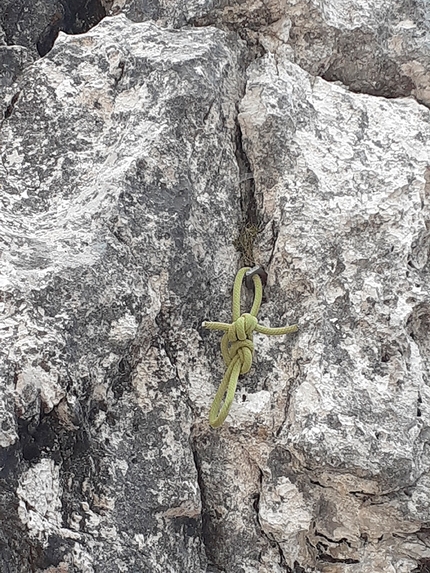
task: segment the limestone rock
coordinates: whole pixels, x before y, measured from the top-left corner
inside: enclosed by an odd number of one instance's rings
[[[240,2],[107,0],[100,2],[7,2],[1,5],[0,85],[3,95],[0,141],[0,572],[12,573],[311,573],[414,573],[427,570],[430,559],[430,390],[430,207],[430,126],[428,104],[428,8],[424,1],[269,0]],[[259,321],[272,327],[299,322],[299,333],[281,338],[256,335],[253,369],[241,379],[229,417],[219,430],[210,429],[206,415],[224,371],[219,349],[220,335],[201,330],[202,320],[230,321],[231,289],[236,270],[245,261],[264,265],[269,275]],[[115,15],[90,28],[106,11]],[[243,296],[243,310],[252,302],[252,293]],[[25,15],[16,25],[20,5]],[[62,12],[53,23],[52,10]]]
[[[34,60],[29,50],[21,46],[0,46],[0,108],[3,112],[2,117],[8,117],[11,113],[16,100],[13,99],[14,94],[10,94],[10,88],[18,79],[25,68],[31,64]]]
[[[1,496],[2,511],[9,516],[3,539],[1,570],[28,573],[28,562],[35,571],[62,564],[69,571],[201,571],[206,569],[201,530],[201,503],[190,437],[191,426],[196,415],[205,416],[214,385],[200,325],[208,309],[219,314],[226,301],[237,259],[231,234],[240,217],[239,174],[235,157],[236,105],[242,87],[240,70],[241,46],[219,30],[164,31],[151,23],[133,24],[122,16],[107,19],[84,36],[61,35],[49,55],[28,68],[16,88],[18,96],[1,129],[2,243],[1,306],[1,474],[6,486]],[[20,503],[13,505],[15,487]]]
[[[281,352],[274,358],[273,371],[291,372],[288,385],[289,401],[284,421],[268,428],[277,436],[276,445],[289,451],[301,468],[298,487],[305,499],[301,511],[313,511],[314,540],[302,547],[301,564],[315,565],[314,559],[358,563],[347,571],[367,571],[362,564],[369,557],[368,540],[377,547],[370,571],[398,570],[396,563],[407,557],[412,534],[430,517],[419,497],[427,497],[429,405],[428,325],[430,321],[429,252],[430,206],[429,184],[430,146],[430,111],[410,99],[389,100],[351,93],[345,88],[316,79],[286,60],[281,63],[268,54],[250,69],[246,95],[241,104],[240,120],[246,150],[253,169],[258,207],[264,229],[259,240],[257,259],[265,264],[270,276],[268,314],[282,318],[287,304],[300,314],[301,333],[294,348],[293,363],[288,366]],[[278,524],[279,509],[263,526],[283,540]],[[418,542],[416,550],[424,559],[430,556],[426,543]],[[267,484],[274,492],[286,483],[283,476]],[[305,468],[315,486],[311,491],[301,471]],[[340,565],[321,567],[321,571],[345,571]],[[403,537],[394,545],[386,540],[395,534]],[[279,392],[279,382],[272,375],[270,384]],[[283,503],[292,503],[288,492]]]
[[[369,0],[353,2],[346,0],[325,0],[321,2],[314,0],[294,1],[288,2],[281,18],[268,27],[262,40],[267,50],[284,52],[291,59],[312,74],[321,76],[330,81],[340,81],[353,91],[391,98],[412,95],[425,104],[430,106],[430,18],[429,5],[426,0],[416,0],[409,2],[402,0]]]
[[[51,48],[60,30],[73,34],[84,32],[100,21],[106,14],[106,5],[100,0],[2,0],[0,7],[0,22],[6,44],[23,46],[29,49],[34,56],[40,55],[44,56]]]
[[[114,4],[115,10],[122,10],[133,20],[155,19],[164,25],[178,27],[191,23],[199,25],[212,25],[227,29],[233,29],[248,41],[254,52],[270,51],[286,56],[313,75],[321,76],[330,81],[340,81],[353,91],[388,97],[398,97],[412,95],[425,104],[430,106],[430,6],[427,0],[416,0],[409,2],[402,0],[287,0],[283,2],[279,0],[229,0],[225,2],[202,0],[182,1],[115,0]]]

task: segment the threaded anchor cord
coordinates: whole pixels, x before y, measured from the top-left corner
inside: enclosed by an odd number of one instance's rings
[[[209,415],[209,423],[214,428],[218,428],[224,423],[233,402],[239,375],[250,371],[254,351],[253,336],[254,331],[271,336],[289,334],[298,331],[298,325],[275,328],[266,327],[258,324],[257,315],[261,305],[263,288],[260,276],[255,274],[252,278],[254,285],[254,299],[250,313],[241,313],[240,297],[243,280],[250,267],[243,267],[238,272],[234,282],[232,308],[232,323],[210,322],[203,322],[203,328],[225,331],[221,341],[221,351],[227,369],[213,401]]]

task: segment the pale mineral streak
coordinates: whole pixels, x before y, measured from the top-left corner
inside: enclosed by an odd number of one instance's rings
[[[44,536],[48,537],[50,532],[57,532],[61,526],[61,488],[59,480],[59,468],[51,459],[42,459],[22,475],[16,492],[19,499],[18,514],[21,520],[27,527],[31,537],[35,536],[43,539]]]
[[[416,573],[430,570],[430,262],[430,5],[424,0],[271,0],[267,1],[145,0],[17,2],[6,0],[0,8],[0,260],[0,573]],[[299,333],[284,338],[256,336],[253,370],[241,380],[230,415],[221,430],[210,430],[206,415],[224,371],[217,334],[202,331],[202,320],[231,320],[231,288],[240,257],[233,244],[244,224],[259,224],[253,256],[270,274],[259,319],[266,326],[299,323]]]

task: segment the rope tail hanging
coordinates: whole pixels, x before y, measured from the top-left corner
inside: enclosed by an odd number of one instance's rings
[[[263,288],[261,279],[257,271],[262,267],[255,268],[245,267],[239,270],[234,281],[232,311],[232,323],[208,322],[203,322],[203,328],[225,331],[221,341],[221,351],[227,369],[214,399],[209,415],[209,423],[214,428],[220,427],[225,420],[233,402],[239,375],[248,373],[251,367],[254,349],[253,338],[253,331],[272,336],[292,333],[298,330],[298,325],[275,328],[266,327],[258,324],[257,317],[262,300]],[[252,276],[254,287],[254,301],[250,313],[241,314],[240,301],[242,283],[245,276]]]

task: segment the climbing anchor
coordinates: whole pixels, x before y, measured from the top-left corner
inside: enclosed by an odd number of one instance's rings
[[[267,275],[262,267],[243,267],[238,272],[234,281],[232,309],[232,323],[210,322],[203,322],[203,328],[225,331],[221,341],[221,351],[227,369],[212,404],[209,415],[209,423],[214,428],[220,427],[225,420],[233,402],[239,375],[246,374],[251,369],[254,350],[253,337],[253,331],[272,336],[292,333],[298,331],[298,325],[275,328],[266,327],[258,324],[257,316],[261,304],[263,292],[262,277],[265,283]],[[254,299],[250,313],[241,313],[240,299],[242,283],[245,277],[246,287],[254,286]]]

